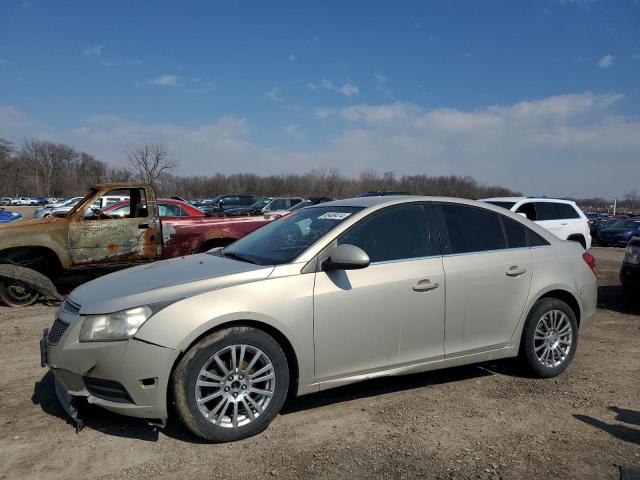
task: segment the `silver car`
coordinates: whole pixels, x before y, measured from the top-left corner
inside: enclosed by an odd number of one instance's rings
[[[597,290],[594,258],[576,243],[562,240],[519,215],[488,204],[453,198],[411,197],[368,197],[330,202],[308,207],[268,224],[222,250],[132,268],[97,279],[76,289],[59,309],[56,320],[40,341],[43,361],[54,372],[58,397],[72,414],[74,397],[85,397],[88,402],[125,415],[147,418],[161,424],[168,418],[168,403],[172,402],[180,419],[195,435],[211,441],[233,441],[261,432],[279,412],[288,394],[303,395],[375,377],[411,373],[516,356],[538,377],[552,377],[564,371],[575,356],[579,332],[594,319]]]

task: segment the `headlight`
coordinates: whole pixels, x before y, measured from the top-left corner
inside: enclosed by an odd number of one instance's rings
[[[84,316],[83,324],[79,336],[80,342],[126,340],[132,337],[146,320],[153,315],[154,311],[150,306],[142,306],[109,314],[101,315],[90,315]]]
[[[628,245],[626,251],[625,256],[623,261],[626,263],[633,264],[637,265],[640,264],[640,248],[636,247],[637,246]]]

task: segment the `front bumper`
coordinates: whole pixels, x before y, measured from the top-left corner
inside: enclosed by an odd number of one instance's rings
[[[78,342],[78,336],[82,321],[80,317],[75,317],[57,343],[51,344],[46,337],[46,329],[40,342],[42,363],[50,368],[55,377],[56,383],[63,393],[72,397],[84,397],[88,403],[97,405],[114,412],[128,416],[164,420],[168,417],[167,408],[167,392],[170,373],[179,352],[172,349],[134,339],[125,341],[105,342]]]

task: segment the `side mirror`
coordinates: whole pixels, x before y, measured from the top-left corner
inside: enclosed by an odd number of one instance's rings
[[[523,216],[523,217],[528,219],[527,215],[525,213],[521,212],[517,212],[518,215]]]
[[[366,268],[370,263],[370,258],[363,250],[356,246],[348,244],[344,244],[336,247],[331,253],[330,257],[322,264],[322,271],[347,270],[352,270]]]

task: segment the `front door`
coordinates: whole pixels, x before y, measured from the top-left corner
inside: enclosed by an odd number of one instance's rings
[[[443,354],[444,316],[444,292],[442,258],[433,253],[425,206],[420,204],[408,204],[387,208],[364,219],[339,237],[337,243],[355,245],[363,249],[371,259],[371,265],[361,270],[322,272],[316,274],[314,293],[314,330],[316,354],[316,377],[319,382],[440,358]]]
[[[100,195],[92,199],[81,208],[71,213],[69,229],[69,250],[74,266],[107,264],[111,266],[141,263],[155,260],[161,253],[161,235],[159,235],[160,225],[157,217],[155,204],[151,201],[148,209],[144,188],[132,188],[125,191],[130,198],[128,205],[128,213],[113,216],[100,210]],[[102,192],[106,195],[114,195],[119,192]]]

